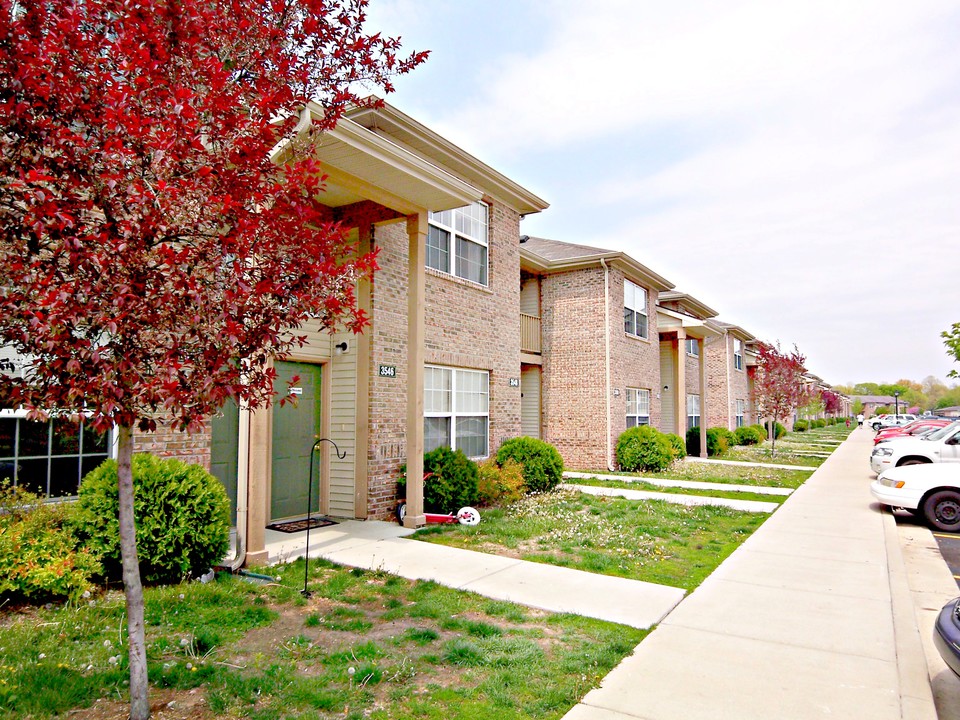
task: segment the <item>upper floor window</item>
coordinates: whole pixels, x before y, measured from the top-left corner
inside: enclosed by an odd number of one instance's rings
[[[487,285],[488,267],[488,235],[487,206],[479,202],[460,208],[439,212],[430,212],[426,248],[426,266],[483,285]]]
[[[738,339],[734,339],[734,366],[736,370],[743,370],[743,350],[742,341]]]
[[[424,451],[428,452],[442,446],[461,450],[469,457],[486,457],[488,453],[489,403],[489,372],[435,366],[426,366],[424,373]]]
[[[695,338],[688,338],[686,341],[686,353],[692,356],[699,357],[700,352],[699,349],[699,341]]]
[[[626,428],[642,425],[650,425],[650,389],[642,389],[626,388]]]
[[[626,333],[632,335],[643,338],[648,338],[647,293],[645,289],[628,280],[624,280],[624,325]]]

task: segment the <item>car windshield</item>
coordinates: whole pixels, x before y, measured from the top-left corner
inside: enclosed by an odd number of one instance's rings
[[[948,436],[960,426],[960,421],[956,421],[948,425],[923,436],[922,439],[925,440],[937,441],[943,439]]]

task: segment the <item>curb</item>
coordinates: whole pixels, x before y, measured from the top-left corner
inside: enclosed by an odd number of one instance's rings
[[[908,582],[906,568],[893,514],[885,507],[881,512],[883,525],[897,662],[901,709],[901,715],[904,720],[937,720],[938,716],[935,705],[912,595]]]

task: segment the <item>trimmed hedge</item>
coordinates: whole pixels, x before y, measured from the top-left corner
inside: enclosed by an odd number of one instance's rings
[[[445,446],[424,454],[423,467],[425,476],[423,490],[424,511],[435,513],[455,513],[462,507],[476,504],[479,497],[479,472],[477,464],[471,460],[460,450],[455,451]],[[406,483],[406,469],[404,465],[398,484],[398,492],[405,493]]]
[[[744,446],[749,445],[755,445],[763,443],[765,437],[762,429],[758,426],[752,425],[750,426],[744,426],[737,428],[734,432],[734,439],[736,444]]]
[[[774,426],[774,430],[775,438],[778,439],[782,438],[786,433],[786,429],[780,422],[776,422]],[[770,422],[769,420],[764,424],[764,429],[765,437],[769,437],[770,427]]]
[[[665,436],[671,445],[675,459],[683,459],[686,455],[686,445],[684,439],[678,435],[673,433],[667,433]]]
[[[522,469],[519,463],[511,459],[507,460],[502,467],[498,466],[495,460],[492,458],[479,464],[478,469],[479,473],[478,488],[479,501],[483,505],[506,505],[518,500],[523,496],[525,487]]]
[[[203,574],[224,558],[229,550],[230,519],[228,498],[222,484],[201,466],[188,464],[175,459],[163,459],[147,454],[133,455],[132,467],[135,497],[134,504],[137,548],[141,575],[146,583],[174,583]],[[121,561],[118,514],[118,467],[115,460],[107,460],[83,478],[73,522],[86,547],[102,558],[104,576],[112,581],[121,578]]]
[[[722,455],[728,448],[728,438],[730,431],[726,428],[720,427],[708,428],[706,432],[707,449],[707,453],[710,457]],[[694,426],[687,431],[686,442],[686,446],[687,454],[694,456],[700,456],[700,430],[699,426]]]
[[[629,428],[619,436],[616,447],[617,460],[621,470],[632,472],[638,471],[657,472],[664,470],[676,459],[673,446],[668,438],[653,427],[643,425]]]
[[[807,420],[797,420],[794,424],[794,428],[793,428],[795,432],[804,432],[808,430],[809,424]]]
[[[508,440],[501,445],[496,456],[497,463],[502,467],[510,458],[522,466],[525,485],[528,492],[542,492],[552,490],[562,481],[563,461],[555,447],[541,440],[528,437],[521,437]]]

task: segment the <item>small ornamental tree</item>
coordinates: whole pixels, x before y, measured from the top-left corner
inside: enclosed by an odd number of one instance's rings
[[[823,390],[821,396],[825,411],[829,415],[835,415],[841,411],[842,407],[842,403],[840,395],[830,390]]]
[[[807,399],[804,381],[805,367],[805,357],[795,348],[789,353],[780,350],[779,343],[775,346],[763,343],[759,347],[758,359],[754,379],[755,393],[761,416],[771,418],[775,422],[785,419],[798,407],[804,404]],[[771,452],[775,453],[775,442],[776,438],[774,433]]]
[[[230,397],[255,407],[270,404],[275,376],[269,362],[305,342],[296,331],[310,318],[360,331],[368,320],[356,307],[353,285],[376,268],[374,256],[359,256],[322,201],[325,177],[311,153],[314,135],[334,127],[348,105],[368,103],[355,94],[360,85],[390,93],[392,76],[409,71],[425,59],[425,52],[399,57],[399,41],[363,32],[367,0],[47,0],[40,2],[0,0],[0,339],[28,359],[23,379],[8,379],[4,400],[26,407],[34,419],[54,412],[87,414],[91,426],[101,431],[116,427],[118,443],[119,520],[128,621],[131,718],[149,717],[141,587],[134,536],[131,461],[133,428],[149,431],[164,421],[179,429],[195,429]],[[310,101],[317,112],[303,114]]]

